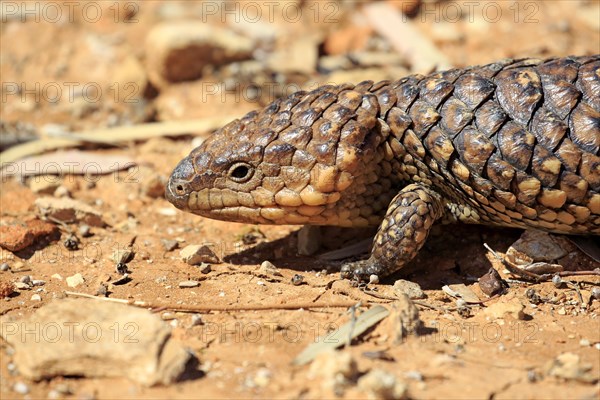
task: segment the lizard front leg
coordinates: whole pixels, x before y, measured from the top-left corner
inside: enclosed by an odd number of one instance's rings
[[[414,258],[425,242],[433,223],[443,215],[443,206],[441,196],[426,185],[418,184],[412,184],[405,187],[391,202],[384,219],[379,228],[374,240],[370,258],[363,261],[347,263],[341,269],[342,277],[358,279],[360,281],[368,281],[371,275],[376,275],[381,278],[397,271]]]

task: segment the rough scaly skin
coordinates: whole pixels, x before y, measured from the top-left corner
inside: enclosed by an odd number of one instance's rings
[[[373,273],[381,277],[396,271],[413,258],[424,243],[433,223],[441,218],[481,224],[540,229],[554,233],[598,235],[600,231],[600,55],[546,60],[507,60],[483,66],[449,70],[425,76],[413,75],[394,82],[365,82],[355,85],[323,86],[311,92],[299,92],[225,125],[177,165],[167,187],[167,199],[180,209],[211,218],[229,221],[268,224],[301,224],[355,226],[380,225],[369,260],[347,265],[344,272],[362,279]]]

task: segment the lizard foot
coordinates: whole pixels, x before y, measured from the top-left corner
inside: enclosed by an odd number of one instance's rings
[[[371,282],[373,275],[378,277],[377,279],[388,274],[384,273],[384,267],[376,261],[370,259],[344,263],[341,269],[341,277],[344,279],[350,279],[359,282]]]

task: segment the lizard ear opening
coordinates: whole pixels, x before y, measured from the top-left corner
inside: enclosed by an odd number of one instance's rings
[[[232,165],[229,169],[228,174],[229,178],[235,182],[239,183],[243,183],[248,181],[252,177],[254,172],[254,168],[250,164],[243,162],[239,162]]]

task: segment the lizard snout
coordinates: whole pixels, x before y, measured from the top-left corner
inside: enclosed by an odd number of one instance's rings
[[[179,209],[184,210],[188,209],[188,201],[191,190],[190,184],[194,176],[195,172],[189,157],[185,157],[175,168],[170,177],[165,191],[167,200]]]

